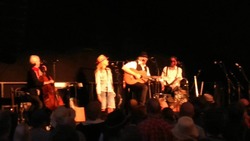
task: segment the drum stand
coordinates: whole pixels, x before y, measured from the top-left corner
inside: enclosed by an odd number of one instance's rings
[[[148,86],[149,90],[148,88],[149,94],[149,99],[151,99],[152,98],[151,93],[152,95],[151,90],[151,80],[148,81]]]

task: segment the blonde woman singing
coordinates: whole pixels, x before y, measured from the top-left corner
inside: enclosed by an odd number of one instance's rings
[[[102,54],[98,56],[97,60],[97,64],[95,72],[95,76],[96,88],[97,98],[100,102],[102,106],[102,110],[103,112],[112,113],[115,108],[115,97],[116,95],[114,91],[113,78],[112,73],[110,68],[106,66],[110,65],[109,64],[108,56],[107,58],[106,56]]]

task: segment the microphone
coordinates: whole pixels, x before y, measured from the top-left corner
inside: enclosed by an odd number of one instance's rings
[[[221,61],[214,61],[214,64],[221,64],[223,62]]]
[[[199,69],[198,72],[199,75],[201,73],[201,69]]]
[[[197,78],[200,74],[201,72],[201,69],[199,69],[197,73]]]
[[[155,59],[155,57],[151,57],[148,59],[153,60]]]
[[[178,65],[182,65],[182,62],[181,61],[177,61],[177,62]]]
[[[112,65],[110,66],[116,68],[117,67],[117,63],[116,65],[113,61],[110,65]]]
[[[41,63],[42,64],[46,64],[48,62],[46,60],[42,60]]]
[[[238,63],[234,63],[236,64],[234,65],[240,69],[242,68]]]
[[[156,63],[156,58],[154,57],[150,57],[149,59],[152,63]]]

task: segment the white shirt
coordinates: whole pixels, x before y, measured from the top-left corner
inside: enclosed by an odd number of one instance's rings
[[[182,76],[182,68],[175,66],[174,68],[166,66],[163,68],[163,70],[161,76],[165,83],[166,82],[169,84],[171,84],[177,77],[180,81],[183,77]]]
[[[101,94],[101,92],[112,92],[114,93],[113,83],[113,79],[111,70],[110,68],[106,68],[106,69],[97,70],[95,73],[95,74],[96,90],[97,94]]]
[[[137,67],[137,61],[132,61],[127,63],[124,65],[124,66],[128,68],[136,69]],[[138,60],[138,65],[141,65],[142,70],[145,71],[145,66],[147,68],[146,73],[147,71],[147,76],[150,76],[150,72],[149,67],[148,67],[145,65],[141,64],[140,60],[139,62]]]

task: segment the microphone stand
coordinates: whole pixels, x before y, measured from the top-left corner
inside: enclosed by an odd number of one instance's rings
[[[248,84],[248,98],[250,101],[250,83],[248,78],[243,68],[241,67],[243,66],[238,66],[239,71],[241,72],[244,78]]]
[[[231,102],[231,97],[230,99],[231,93],[231,86],[235,91],[235,89],[234,85],[229,77],[228,72],[227,74],[226,68],[224,64],[225,63],[219,63],[219,65],[223,71],[227,80],[227,86],[228,100],[228,104],[232,103]]]
[[[229,71],[231,75],[235,80],[237,84],[237,90],[238,96],[238,100],[240,100],[241,96],[241,89],[244,90],[243,86],[240,84],[240,82],[236,77],[231,71]]]
[[[160,72],[157,61],[155,59],[155,63],[157,71],[157,76],[160,76]]]
[[[110,67],[114,70],[115,76],[116,76],[117,86],[116,96],[118,101],[116,105],[119,110],[121,107],[121,106],[123,99],[121,94],[122,86],[123,83],[121,79],[121,74],[118,68],[118,64],[121,63],[122,63],[123,65],[124,61],[110,61],[113,62]]]
[[[157,61],[154,57],[154,59],[150,59],[155,65],[157,72],[157,77],[160,76],[160,72]],[[155,88],[154,92],[157,93],[161,92],[161,84],[159,85],[156,84],[158,83],[155,83]],[[151,89],[150,91],[150,98],[151,96]],[[158,85],[160,87],[157,87]],[[149,87],[151,87],[150,85]]]
[[[53,78],[55,82],[56,80],[56,63],[60,61],[56,59],[57,60],[53,61]]]

